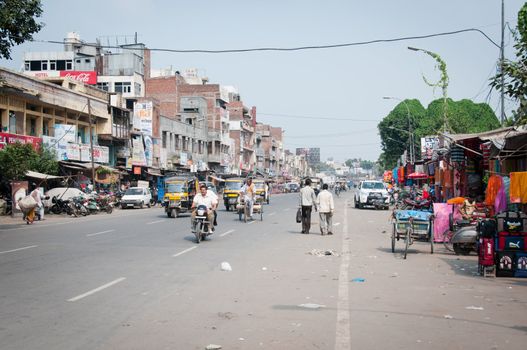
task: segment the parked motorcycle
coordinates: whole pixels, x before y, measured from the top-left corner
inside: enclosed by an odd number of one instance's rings
[[[71,202],[75,208],[79,216],[80,215],[85,216],[89,214],[89,212],[87,208],[83,205],[84,199],[83,197],[79,196],[77,197],[75,197],[71,198]]]
[[[52,199],[52,203],[53,203],[50,209],[50,211],[54,214],[60,214],[65,213],[68,215],[72,215],[76,217],[78,216],[78,212],[76,208],[70,200],[63,200],[55,196]]]
[[[196,209],[196,215],[193,221],[192,225],[194,234],[196,238],[196,243],[200,243],[201,240],[205,240],[211,233],[209,233],[209,227],[213,227],[213,223],[209,222],[207,217],[208,211],[207,207],[204,205],[199,205]]]

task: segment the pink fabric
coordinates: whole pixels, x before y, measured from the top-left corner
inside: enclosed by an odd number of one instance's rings
[[[498,191],[496,196],[494,205],[495,209],[495,212],[498,213],[506,210],[507,208],[507,200],[504,186],[503,179],[501,176],[500,179],[501,184]]]
[[[443,233],[449,228],[449,215],[452,211],[452,205],[445,203],[433,203],[434,217],[435,215],[434,222],[434,242],[442,242],[443,237]],[[457,209],[456,209],[454,213],[454,219],[461,219],[461,215]]]

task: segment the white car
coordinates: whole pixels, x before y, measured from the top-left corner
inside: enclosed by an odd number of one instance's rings
[[[152,196],[150,191],[148,188],[140,187],[129,187],[126,191],[121,199],[121,208],[123,209],[128,208],[132,208],[136,207],[143,208],[146,204],[150,209],[151,205],[151,200]]]
[[[362,208],[366,205],[373,206],[377,208],[382,208],[387,210],[389,207],[389,197],[388,192],[383,182],[370,180],[371,181],[365,180],[367,181],[361,181],[357,188],[357,191],[355,192],[354,199],[355,208]]]

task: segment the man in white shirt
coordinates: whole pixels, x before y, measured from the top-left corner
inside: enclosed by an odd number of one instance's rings
[[[316,212],[317,209],[315,192],[311,186],[312,181],[309,178],[305,180],[305,185],[300,191],[300,202],[302,217],[302,234],[309,234],[310,229],[311,225],[311,214],[313,206],[314,206]]]
[[[317,202],[319,211],[320,223],[320,230],[322,235],[329,234],[327,235],[332,235],[332,218],[334,210],[334,206],[333,195],[328,190],[328,184],[323,184],[322,191],[318,194],[317,198]]]
[[[245,205],[246,205],[250,219],[252,219],[253,213],[253,209],[255,197],[255,186],[252,182],[252,178],[248,178],[246,183],[242,188],[240,191],[244,196]]]
[[[193,209],[191,214],[191,218],[192,230],[195,230],[194,223],[196,215],[196,208],[201,205],[205,205],[207,208],[207,219],[210,223],[209,228],[209,233],[212,233],[213,227],[214,215],[214,211],[218,203],[217,196],[211,194],[207,191],[207,187],[204,183],[199,186],[200,192],[194,196],[193,202],[191,208]]]

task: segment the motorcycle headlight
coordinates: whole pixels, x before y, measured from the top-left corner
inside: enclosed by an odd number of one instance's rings
[[[197,211],[197,215],[202,216],[205,214],[205,210],[203,209],[198,209]]]
[[[360,198],[361,202],[366,202],[367,200],[367,196],[368,198],[367,194],[360,194]]]

